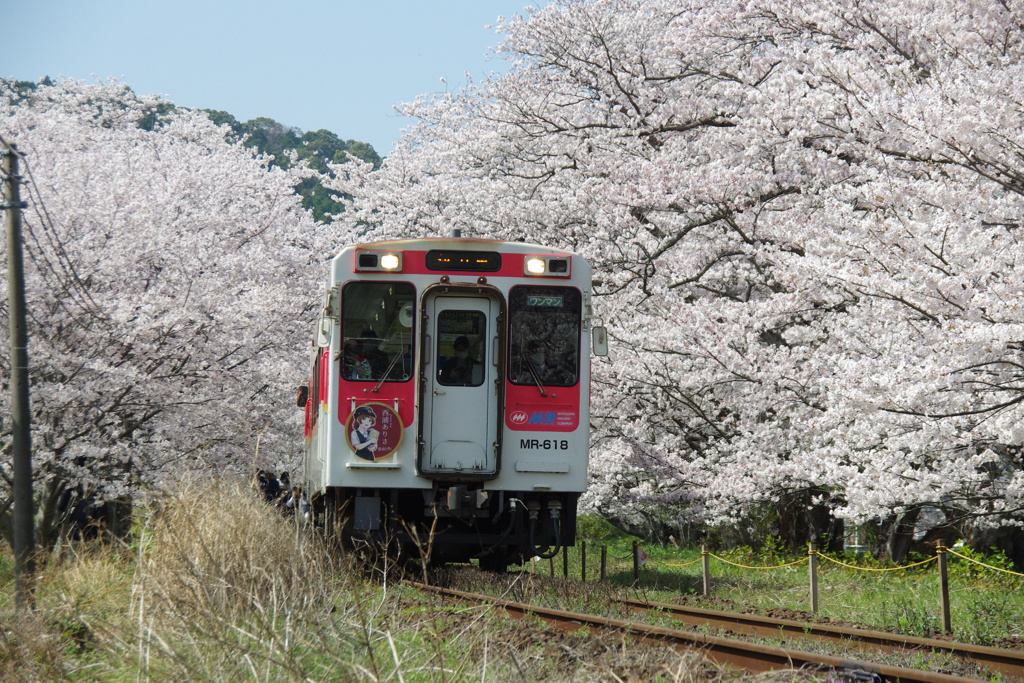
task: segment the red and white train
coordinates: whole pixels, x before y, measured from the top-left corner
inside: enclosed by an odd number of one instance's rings
[[[304,483],[315,513],[331,535],[383,542],[437,562],[479,559],[482,567],[501,569],[535,555],[550,556],[575,542],[577,501],[587,485],[589,430],[590,354],[608,352],[604,328],[591,324],[591,265],[577,253],[531,244],[455,237],[370,243],[345,248],[332,261],[326,295],[315,330],[310,379],[299,391],[299,405],[305,407]]]

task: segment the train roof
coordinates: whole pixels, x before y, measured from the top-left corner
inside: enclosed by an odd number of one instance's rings
[[[501,251],[505,253],[527,253],[534,254],[538,252],[569,255],[576,255],[576,253],[566,249],[533,243],[468,237],[438,237],[436,238],[418,238],[365,242],[346,246],[340,253],[351,250],[367,249],[372,250],[435,250],[440,249],[463,250],[482,250]]]

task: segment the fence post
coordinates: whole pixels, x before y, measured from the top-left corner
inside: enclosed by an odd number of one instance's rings
[[[569,575],[569,547],[565,546],[563,549],[563,577],[568,579]]]
[[[586,566],[587,562],[586,545],[586,541],[581,541],[581,582],[586,583]]]
[[[549,558],[549,575],[553,578],[555,574],[554,563],[554,561],[553,556]]]
[[[706,548],[706,545],[702,544],[701,548],[702,564],[703,586],[703,593],[704,597],[710,597],[710,582],[709,559],[709,553]]]
[[[634,586],[639,585],[639,570],[640,566],[639,561],[639,548],[638,541],[634,540],[632,545],[633,553],[633,570]]]
[[[949,587],[947,561],[947,557],[948,551],[943,541],[939,540],[936,550],[938,559],[938,563],[940,582],[940,601],[942,616],[942,628],[945,633],[951,633],[951,614],[949,596]]]
[[[603,545],[601,547],[600,576],[600,578],[603,583],[606,579],[607,555],[607,546]]]
[[[818,611],[818,588],[817,565],[817,549],[816,544],[809,544],[809,564],[810,586],[811,612],[816,614]]]

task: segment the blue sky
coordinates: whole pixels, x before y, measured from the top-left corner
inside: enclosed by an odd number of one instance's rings
[[[392,105],[426,93],[459,88],[467,70],[477,82],[505,65],[487,54],[502,38],[491,27],[499,16],[521,15],[528,0],[171,0],[159,3],[122,0],[23,0],[6,4],[0,52],[0,76],[24,80],[65,77],[94,82],[114,76],[141,94],[160,94],[180,106],[224,110],[242,121],[261,116],[307,131],[325,128],[343,138],[368,142],[384,157],[409,121],[396,115]]]

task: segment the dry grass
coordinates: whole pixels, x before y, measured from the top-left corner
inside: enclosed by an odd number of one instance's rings
[[[360,573],[329,552],[316,534],[305,532],[241,483],[207,482],[202,484],[179,483],[174,491],[152,502],[136,525],[133,549],[96,543],[66,546],[42,566],[36,588],[36,610],[26,614],[0,602],[0,681],[97,680],[290,680],[356,678],[362,657],[350,647],[338,647],[338,639],[354,642],[352,634],[364,630],[363,595],[373,587],[355,579]],[[13,585],[8,570],[2,579]]]
[[[140,612],[158,620],[196,622],[215,614],[218,619],[233,620],[255,609],[280,613],[331,600],[330,579],[335,573],[332,559],[315,534],[307,534],[240,485],[220,485],[214,491],[183,489],[157,506],[141,532],[135,606]]]
[[[16,612],[10,608],[5,608],[0,614],[0,680],[5,683],[50,680],[60,680],[63,676],[63,647],[62,638],[46,622],[46,617],[37,613],[28,613]]]
[[[141,531],[131,611],[137,623],[138,669],[161,677],[167,673],[188,680],[234,680],[238,678],[303,680],[311,670],[326,674],[348,668],[348,662],[334,657],[323,641],[325,635],[340,635],[330,626],[339,607],[344,612],[359,590],[359,584],[345,579],[355,574],[334,558],[316,534],[305,532],[291,519],[266,504],[244,486],[222,483],[213,489],[184,486],[157,505]]]

